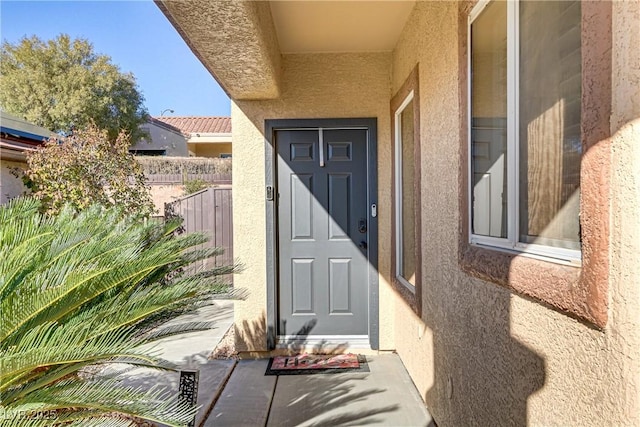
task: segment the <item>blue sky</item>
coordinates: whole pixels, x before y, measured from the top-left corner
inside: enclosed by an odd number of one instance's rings
[[[95,53],[108,55],[123,72],[132,72],[135,76],[139,87],[145,98],[145,104],[150,114],[157,117],[164,109],[173,109],[176,113],[166,115],[230,116],[230,103],[228,97],[188,47],[152,0],[124,1],[12,1],[0,0],[0,35],[3,41],[15,43],[25,36],[36,35],[46,41],[62,33],[67,33],[73,38],[85,38],[93,44]]]

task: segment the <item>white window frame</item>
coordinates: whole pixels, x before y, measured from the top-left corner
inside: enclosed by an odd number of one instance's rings
[[[518,70],[519,58],[519,1],[507,1],[507,153],[506,157],[507,163],[507,238],[502,238],[473,234],[473,159],[471,130],[472,126],[472,72],[471,68],[472,36],[471,25],[490,2],[495,0],[481,0],[472,10],[468,17],[467,38],[468,53],[467,58],[467,72],[468,77],[467,102],[468,164],[468,218],[469,242],[474,245],[520,254],[530,257],[563,264],[576,265],[581,265],[581,250],[576,250],[536,244],[530,244],[519,242],[519,188],[518,184],[520,174],[518,125],[519,121],[519,74]]]
[[[403,203],[402,180],[403,176],[402,149],[402,122],[401,115],[414,98],[414,91],[412,89],[394,113],[394,124],[395,132],[394,139],[395,161],[395,198],[394,202],[395,206],[395,219],[396,249],[395,253],[396,261],[396,268],[395,275],[397,280],[405,286],[413,289],[416,287],[402,276],[403,266],[403,211],[402,207]]]

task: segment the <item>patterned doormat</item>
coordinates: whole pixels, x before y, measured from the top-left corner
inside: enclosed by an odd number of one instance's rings
[[[365,356],[348,353],[350,354],[328,355],[320,355],[304,354],[293,356],[279,356],[270,358],[265,375],[301,375],[342,373],[353,372],[369,372],[367,361]]]

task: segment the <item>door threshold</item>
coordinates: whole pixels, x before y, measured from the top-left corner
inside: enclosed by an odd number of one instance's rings
[[[356,349],[372,349],[368,335],[315,335],[311,336],[297,335],[277,335],[276,349],[304,349],[311,352],[324,353],[322,352],[330,353],[335,350]]]

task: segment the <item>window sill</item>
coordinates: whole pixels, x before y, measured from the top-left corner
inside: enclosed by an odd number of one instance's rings
[[[583,273],[583,268],[579,267],[554,263],[518,254],[471,245],[467,245],[460,258],[460,266],[463,271],[471,276],[500,285],[521,295],[541,302],[559,311],[581,320],[585,321],[600,328],[604,327],[606,319],[599,316],[603,309],[606,314],[606,301],[602,299],[598,293],[588,293],[588,284]]]
[[[475,241],[471,241],[470,245],[480,248],[498,251],[513,255],[531,258],[551,263],[572,267],[582,267],[582,260],[578,257],[573,258],[557,256],[551,251],[546,252],[543,250],[536,252],[528,250],[524,247],[517,247],[497,246]]]

